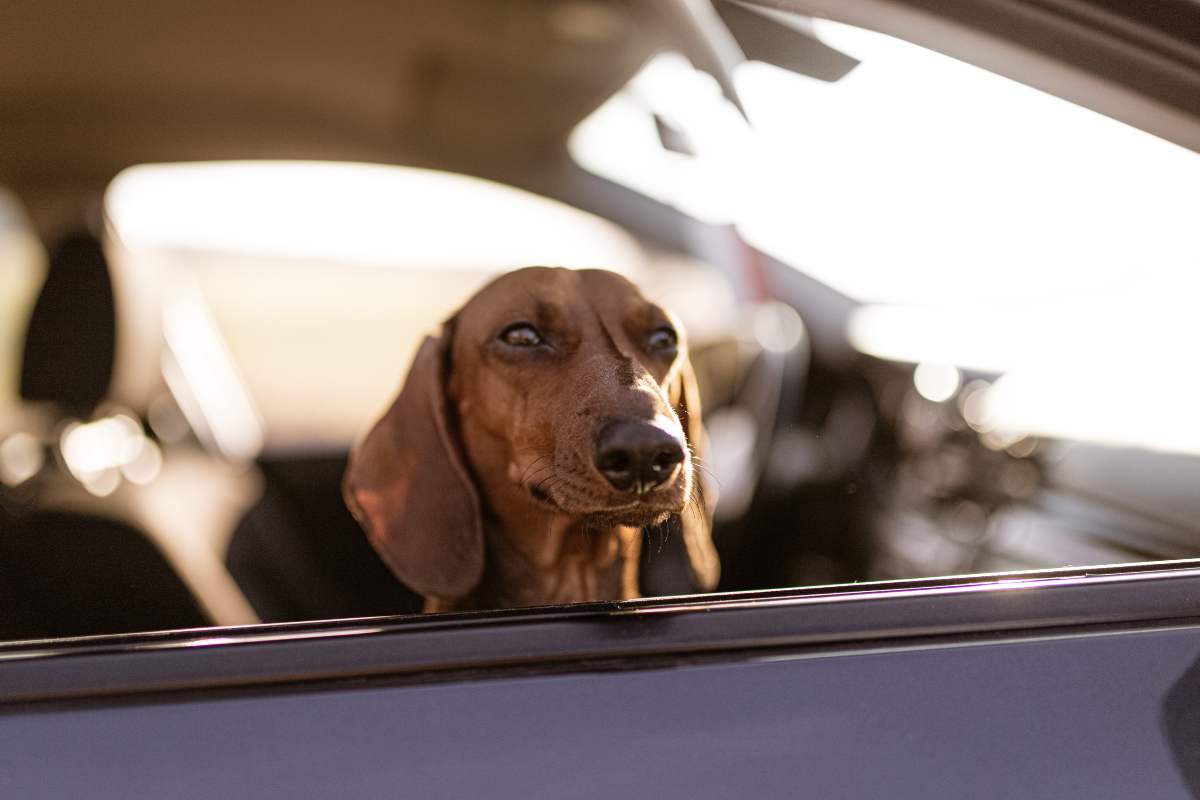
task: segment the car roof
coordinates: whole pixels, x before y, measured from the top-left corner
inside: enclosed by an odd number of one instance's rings
[[[653,53],[665,49],[681,50],[702,69],[714,54],[694,26],[707,4],[683,0],[403,0],[381,2],[292,4],[281,1],[160,4],[129,0],[89,5],[45,0],[13,0],[6,4],[0,38],[0,181],[20,196],[37,222],[52,206],[91,201],[122,168],[136,163],[244,158],[310,158],[431,166],[502,179],[561,158],[566,138],[575,125],[626,82]],[[777,0],[769,5],[817,14],[902,36],[1073,100],[1195,149],[1200,149],[1200,5],[1184,0],[1150,4],[1113,0],[1045,0],[1036,9],[1016,0],[962,0],[933,12],[920,0],[828,4],[815,0]]]
[[[544,159],[561,151],[569,130],[626,82],[664,40],[663,18],[649,3],[546,3],[539,0],[456,0],[299,4],[270,0],[249,4],[227,0],[189,4],[159,4],[122,0],[101,4],[18,2],[6,4],[0,37],[0,181],[32,204],[54,186],[96,187],[127,166],[137,163],[240,158],[311,158],[437,166],[484,174],[490,164]]]

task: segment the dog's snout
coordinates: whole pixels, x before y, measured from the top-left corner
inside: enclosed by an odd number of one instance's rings
[[[596,468],[615,489],[643,494],[668,483],[676,478],[685,457],[684,445],[679,437],[660,427],[638,420],[615,420],[604,426],[596,437],[593,457]]]

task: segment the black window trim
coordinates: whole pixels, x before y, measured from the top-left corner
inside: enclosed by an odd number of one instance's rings
[[[900,646],[919,641],[981,635],[1073,634],[1116,625],[1157,625],[1200,621],[1200,559],[1190,560],[665,598],[651,598],[618,603],[423,616],[419,615],[159,632],[0,644],[0,708],[37,702],[137,696],[167,692],[298,685],[350,679],[405,678],[422,682],[520,667],[578,669],[603,661],[611,669],[654,660],[719,656],[741,658],[827,647]]]

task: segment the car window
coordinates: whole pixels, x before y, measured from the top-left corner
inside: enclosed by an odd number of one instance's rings
[[[834,75],[794,58],[786,68],[748,58],[724,73],[671,37],[631,38],[626,51],[567,104],[497,119],[478,71],[455,72],[414,125],[469,117],[504,129],[546,123],[519,145],[450,140],[433,137],[395,162],[294,160],[296,151],[336,159],[339,148],[250,147],[240,160],[215,160],[238,148],[212,147],[190,162],[139,154],[103,179],[73,229],[52,229],[56,206],[33,189],[0,200],[0,558],[12,579],[0,587],[1,637],[13,639],[412,613],[423,605],[373,548],[342,497],[349,451],[393,401],[421,341],[488,280],[520,266],[603,267],[633,280],[686,327],[704,426],[690,442],[721,568],[717,591],[784,589],[891,579],[1190,558],[1199,554],[1200,433],[1190,419],[1195,375],[1188,367],[1197,253],[1192,233],[1200,155],[1064,100],[898,39],[832,22],[792,18],[788,29],[840,56]],[[695,592],[682,532],[655,523],[642,530],[639,595]],[[589,33],[561,13],[550,20],[565,54],[621,38]],[[517,70],[512,79],[544,91],[544,83]]]

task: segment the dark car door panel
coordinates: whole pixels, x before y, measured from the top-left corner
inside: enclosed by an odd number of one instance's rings
[[[619,792],[667,797],[1187,797],[1199,774],[1194,743],[1200,728],[1200,623],[1194,618],[1200,576],[1191,562],[1124,574],[1102,570],[875,585],[857,591],[797,591],[644,601],[601,607],[365,620],[7,645],[0,656],[0,773],[11,796],[217,796],[610,797]]]

